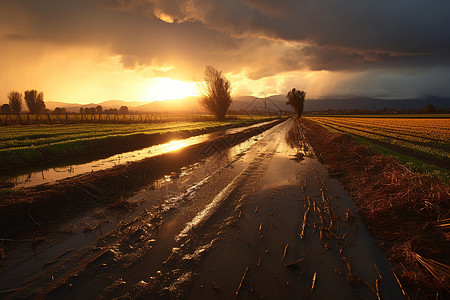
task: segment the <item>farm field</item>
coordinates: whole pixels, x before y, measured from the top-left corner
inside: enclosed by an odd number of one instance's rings
[[[163,114],[159,113],[153,114],[110,114],[100,113],[90,114],[86,113],[82,114],[75,113],[59,114],[53,114],[22,114],[18,115],[14,114],[0,114],[0,125],[4,126],[19,125],[30,125],[49,124],[47,125],[63,124],[67,125],[72,124],[84,124],[95,123],[118,124],[142,123],[169,122],[179,122],[183,121],[187,122],[210,121],[214,120],[213,115],[195,114],[190,114],[186,115],[180,114]]]
[[[73,159],[87,154],[91,155],[97,152],[114,152],[142,147],[154,143],[163,142],[168,138],[178,135],[187,136],[233,127],[250,125],[266,119],[237,118],[220,122],[216,121],[184,122],[170,122],[139,124],[86,124],[64,125],[28,125],[6,126],[0,128],[0,169],[4,170],[13,167],[22,167],[58,160]]]
[[[31,298],[41,295],[49,299],[102,297],[107,298],[121,297],[155,299],[177,299],[182,295],[187,299],[214,299],[220,291],[224,299],[249,299],[271,294],[277,299],[294,299],[302,295],[326,299],[335,297],[349,299],[356,294],[367,300],[378,293],[364,282],[374,286],[382,275],[383,281],[377,289],[379,294],[399,298],[402,293],[386,260],[356,214],[356,210],[348,194],[339,183],[329,177],[325,166],[319,163],[304,140],[296,119],[289,119],[240,142],[226,143],[229,147],[214,147],[216,153],[200,151],[199,147],[185,148],[178,152],[117,168],[110,172],[89,173],[80,177],[34,189],[28,189],[7,195],[1,204],[5,212],[0,221],[0,231],[11,233],[1,238],[9,239],[16,229],[40,226],[52,229],[39,231],[35,248],[29,246],[28,236],[17,242],[4,244],[4,264],[0,266],[0,291],[12,298]],[[132,194],[121,194],[138,182],[145,186]],[[83,210],[82,216],[61,219],[62,215],[73,215],[75,210]],[[109,204],[93,210],[89,207],[100,202]],[[203,159],[193,164],[193,157],[203,153]],[[171,172],[175,166],[184,167],[175,174]],[[319,231],[308,224],[318,224]],[[58,237],[54,228],[62,232]],[[33,250],[40,254],[37,260]],[[350,275],[355,280],[346,281]],[[20,204],[12,201],[20,198]]]
[[[351,117],[308,117],[308,119],[313,121],[332,131],[345,132],[355,136],[358,140],[371,145],[374,149],[397,157],[401,163],[412,165],[419,170],[448,180],[450,168],[449,162],[450,156],[450,119],[442,118],[383,118],[377,117],[373,118]]]
[[[401,285],[413,294],[420,288],[425,294],[443,291],[439,273],[435,279],[406,258],[404,253],[448,265],[445,245],[441,245],[443,233],[435,221],[449,218],[445,211],[448,188],[426,175],[408,172],[393,159],[373,153],[346,134],[333,133],[313,121],[293,118],[253,125],[245,134],[227,134],[211,141],[108,169],[89,172],[48,184],[5,191],[1,205],[0,231],[4,232],[3,261],[0,274],[0,291],[17,298],[42,294],[51,300],[67,297],[88,298],[92,295],[101,295],[106,298],[119,297],[126,294],[133,298],[173,298],[177,295],[186,295],[186,299],[211,299],[221,290],[225,298],[263,296],[268,293],[287,299],[314,294],[318,298],[351,298],[356,294],[367,300],[373,297],[400,299],[405,292]],[[344,183],[351,183],[370,191],[360,197],[355,194],[357,210],[350,195],[338,181],[328,175],[352,178]],[[392,268],[368,231],[374,228],[389,258],[395,256],[396,268]],[[361,176],[358,167],[344,173],[339,167],[355,165],[371,173],[366,177]],[[413,240],[409,233],[414,224],[414,247],[405,252],[402,247]],[[329,165],[329,154],[335,155],[335,165]],[[183,281],[182,285],[171,288],[173,282]],[[357,215],[361,211],[368,228]],[[20,266],[26,266],[26,276]],[[41,253],[37,262],[35,252]],[[98,276],[92,277],[93,268]],[[317,156],[328,164],[323,165]],[[120,281],[120,289],[114,287]],[[425,196],[429,201],[420,201]],[[404,272],[405,267],[413,272]]]
[[[450,272],[449,250],[449,187],[447,183],[427,175],[412,171],[401,164],[395,158],[371,150],[369,145],[361,143],[362,137],[353,138],[344,128],[340,130],[330,128],[308,118],[302,118],[301,125],[306,138],[320,158],[326,164],[331,175],[339,180],[350,193],[364,221],[369,227],[373,235],[379,239],[381,247],[386,251],[392,262],[397,263],[397,275],[403,286],[414,291],[415,299],[427,299],[419,292],[429,288],[435,291],[434,296],[439,299],[448,299],[448,280]],[[332,128],[342,128],[334,124]],[[332,118],[338,121],[342,118]]]

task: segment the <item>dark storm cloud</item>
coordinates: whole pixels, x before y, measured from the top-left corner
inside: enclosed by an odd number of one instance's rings
[[[28,37],[24,35],[18,34],[5,34],[1,37],[3,37],[3,39],[10,40],[28,40]]]
[[[4,39],[14,40],[20,37],[64,45],[69,44],[107,47],[111,52],[121,55],[124,66],[131,69],[137,64],[150,65],[156,62],[190,70],[204,68],[204,64],[214,64],[228,72],[246,69],[253,79],[293,70],[359,70],[367,68],[382,68],[431,67],[449,65],[450,49],[450,2],[438,0],[398,0],[394,1],[378,0],[343,1],[339,0],[177,0],[42,0],[7,0],[0,3],[0,24],[4,27],[1,33]],[[159,19],[172,20],[174,24],[169,24]],[[167,74],[177,75],[176,68]]]
[[[349,1],[333,0],[286,0],[280,1],[232,0],[228,1],[212,0],[192,0],[188,1],[175,1],[179,12],[172,17],[181,20],[199,20],[209,27],[237,36],[256,36],[295,42],[309,45],[302,51],[297,52],[299,61],[305,57],[301,54],[307,55],[301,65],[311,65],[311,69],[328,69],[360,67],[362,62],[365,66],[377,66],[378,61],[383,66],[388,63],[399,64],[423,64],[428,56],[430,64],[442,63],[437,58],[446,58],[443,62],[447,64],[450,51],[450,19],[448,15],[450,8],[450,2],[434,0],[429,1],[409,0],[388,1],[384,0]],[[160,4],[168,1],[156,0],[152,2],[154,7],[161,8]],[[171,9],[167,11],[168,15],[172,13]],[[314,47],[314,52],[310,51]]]
[[[160,20],[153,15],[155,7],[150,3],[138,1],[89,1],[85,0],[73,1],[64,0],[44,1],[21,0],[0,3],[0,22],[5,32],[3,36],[7,38],[26,36],[33,40],[62,45],[74,45],[104,47],[108,48],[113,53],[121,55],[125,67],[132,68],[137,64],[149,65],[153,63],[167,65],[178,63],[180,68],[192,69],[193,65],[197,65],[203,69],[207,61],[221,60],[225,61],[226,53],[240,48],[243,40],[234,38],[206,27],[198,21],[169,24]]]
[[[369,69],[404,68],[418,68],[447,65],[450,65],[450,56],[445,54],[438,53],[434,54],[401,54],[379,53],[371,51],[354,51],[350,49],[339,48],[321,47],[314,45],[309,46],[295,47],[288,49],[280,59],[280,63],[286,66],[291,66],[292,69],[298,69],[307,68],[314,71],[328,70],[329,71],[357,71]]]

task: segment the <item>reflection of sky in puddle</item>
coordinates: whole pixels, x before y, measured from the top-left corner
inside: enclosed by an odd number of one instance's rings
[[[120,164],[142,160],[142,159],[152,157],[176,150],[208,140],[208,135],[202,135],[200,136],[192,137],[184,140],[172,141],[168,143],[153,146],[135,151],[119,154],[103,159],[83,164],[54,168],[19,176],[12,180],[16,187],[28,187],[46,183],[54,182],[66,178],[71,177],[90,172],[93,172],[110,168]]]
[[[52,182],[90,172],[93,172],[108,169],[124,163],[138,161],[147,158],[178,150],[190,146],[204,142],[218,136],[218,133],[212,133],[192,137],[182,140],[175,140],[168,143],[153,146],[129,152],[119,154],[106,158],[82,164],[53,168],[23,175],[12,178],[10,181],[14,183],[16,187],[20,188],[29,187]],[[272,122],[271,121],[244,127],[230,129],[220,133],[223,134],[232,134],[253,127]]]
[[[172,141],[166,144],[166,147],[165,147],[167,151],[173,151],[178,150],[182,148],[186,147],[185,142],[184,140],[175,140],[177,141]]]

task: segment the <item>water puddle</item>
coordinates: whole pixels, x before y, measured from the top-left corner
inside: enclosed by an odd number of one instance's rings
[[[109,169],[121,164],[139,161],[143,159],[156,156],[181,149],[190,146],[202,143],[224,135],[233,134],[252,128],[268,124],[275,121],[268,121],[244,127],[234,128],[223,131],[200,135],[181,140],[174,140],[168,143],[156,145],[137,150],[114,155],[107,158],[101,159],[86,163],[52,168],[22,175],[12,178],[7,178],[6,181],[13,183],[15,188],[25,188],[48,183],[53,183],[60,180],[91,172]]]

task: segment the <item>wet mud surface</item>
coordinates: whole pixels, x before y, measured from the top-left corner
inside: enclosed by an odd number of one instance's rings
[[[349,195],[336,180],[329,178],[326,167],[320,164],[293,120],[289,120],[234,146],[217,152],[203,160],[183,166],[179,171],[160,178],[133,195],[111,205],[96,208],[89,213],[58,226],[50,232],[18,241],[1,241],[15,244],[0,262],[0,297],[13,299],[40,296],[50,299],[130,298],[245,299],[351,298],[374,299],[402,299],[402,293],[386,259],[381,253],[358,216]]]

